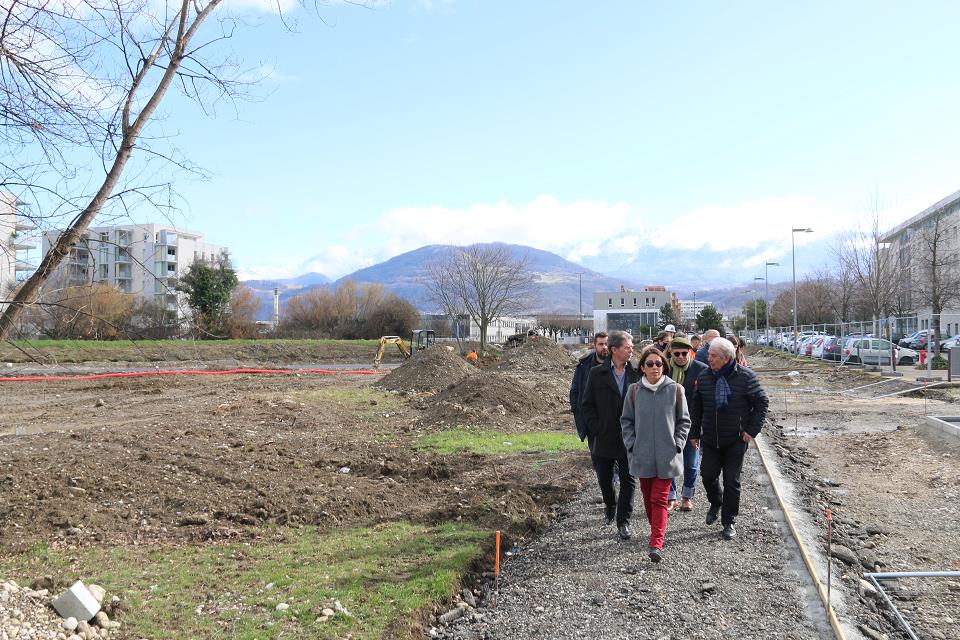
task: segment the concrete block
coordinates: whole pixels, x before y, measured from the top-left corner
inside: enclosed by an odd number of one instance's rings
[[[76,581],[69,589],[54,600],[51,604],[61,617],[66,618],[72,617],[86,622],[93,618],[101,607],[82,581]]]

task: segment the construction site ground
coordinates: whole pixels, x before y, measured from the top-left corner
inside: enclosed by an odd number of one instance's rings
[[[565,350],[543,339],[487,360],[481,370],[439,344],[385,375],[266,374],[153,376],[58,382],[0,382],[0,579],[51,584],[53,592],[79,579],[100,584],[128,606],[115,608],[123,627],[109,637],[337,638],[422,637],[430,629],[458,630],[436,620],[458,600],[461,585],[482,590],[493,567],[493,531],[503,531],[503,549],[524,549],[594,483],[585,446],[576,439],[566,397],[574,361]],[[950,389],[908,397],[857,399],[838,392],[873,381],[854,371],[821,366],[790,375],[792,360],[770,354],[751,356],[763,382],[771,398],[771,423],[764,436],[778,468],[794,487],[809,546],[825,552],[823,509],[830,505],[837,517],[836,540],[858,554],[859,566],[835,560],[834,587],[846,595],[845,621],[855,633],[899,635],[884,605],[863,590],[858,579],[868,563],[885,570],[960,570],[960,448],[917,431],[923,416],[960,412]],[[898,585],[897,604],[924,637],[960,638],[960,582],[915,579]],[[223,345],[240,366],[372,360],[376,344],[288,344],[281,346]],[[126,363],[137,363],[135,352],[93,347],[76,360],[77,371],[99,365],[91,355],[106,352]],[[224,352],[194,352],[189,357],[200,366],[207,357],[223,369]],[[497,636],[481,615],[466,631]],[[141,362],[174,361],[178,355],[157,353]],[[736,617],[745,630],[768,621]],[[642,507],[638,501],[634,528],[642,533]],[[0,373],[38,364],[19,360]],[[772,536],[773,526],[745,527]]]

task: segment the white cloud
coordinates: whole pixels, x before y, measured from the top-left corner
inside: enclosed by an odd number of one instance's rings
[[[813,228],[819,240],[850,226],[851,214],[824,203],[817,202],[812,196],[802,195],[777,196],[725,206],[707,205],[699,207],[667,224],[654,237],[653,245],[660,247],[670,246],[691,250],[707,249],[714,251],[767,248],[771,257],[779,254],[775,249],[768,249],[769,245],[790,245],[791,228]],[[797,246],[814,240],[809,234],[796,234]]]
[[[651,247],[681,259],[684,251],[724,252],[722,267],[761,268],[766,261],[780,261],[790,253],[791,225],[813,227],[815,234],[796,234],[797,247],[823,239],[855,224],[856,217],[806,195],[789,195],[765,198],[729,205],[704,205],[673,218],[629,203],[592,200],[561,202],[551,195],[541,195],[526,204],[515,204],[505,200],[456,208],[437,205],[391,209],[372,222],[352,228],[339,241],[294,268],[290,275],[316,271],[335,278],[425,245],[436,244],[462,245],[498,241],[526,245],[556,253],[576,262],[587,258],[627,264],[650,257],[643,249]],[[739,252],[743,257],[730,257],[729,250]],[[364,245],[372,237],[378,245]]]

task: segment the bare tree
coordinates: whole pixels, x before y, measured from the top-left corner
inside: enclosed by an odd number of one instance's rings
[[[0,0],[0,186],[37,208],[30,216],[36,223],[66,228],[44,257],[35,273],[19,287],[0,317],[0,340],[8,337],[19,315],[36,300],[41,288],[96,217],[128,215],[133,208],[144,203],[169,212],[177,203],[168,171],[203,174],[172,147],[159,144],[164,134],[158,129],[146,131],[171,87],[175,87],[211,115],[219,102],[246,95],[257,74],[239,66],[222,45],[243,21],[220,8],[225,0],[85,0],[81,2],[52,2],[48,0]]]
[[[856,291],[856,284],[852,273],[847,267],[846,263],[841,260],[835,260],[833,265],[822,267],[814,271],[814,279],[826,284],[824,291],[830,308],[835,318],[842,323],[850,322]],[[834,256],[839,255],[839,251],[834,250]]]
[[[869,210],[870,218],[867,229],[859,229],[847,235],[834,249],[834,255],[840,273],[849,274],[856,288],[854,297],[860,300],[865,311],[875,322],[890,309],[894,295],[896,278],[896,267],[893,253],[881,240],[879,217],[881,206],[879,200],[875,197]]]
[[[958,246],[958,227],[956,217],[942,208],[933,213],[923,222],[916,239],[917,249],[914,253],[916,274],[915,283],[917,296],[923,303],[931,308],[935,342],[938,346],[942,340],[940,320],[943,310],[949,307],[960,298],[960,246]]]
[[[480,331],[480,349],[485,352],[488,327],[493,320],[502,316],[517,314],[531,307],[536,291],[533,274],[529,272],[527,256],[516,257],[507,246],[496,244],[477,244],[466,247],[452,248],[446,256],[428,267],[428,279],[426,283],[435,304],[446,312],[463,309],[478,326]]]

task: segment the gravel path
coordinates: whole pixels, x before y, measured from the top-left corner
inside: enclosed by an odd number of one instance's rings
[[[833,637],[811,618],[805,603],[811,602],[789,557],[774,514],[769,511],[761,478],[762,470],[755,448],[751,448],[743,472],[744,490],[736,540],[722,541],[719,524],[704,525],[707,504],[700,483],[693,513],[671,513],[662,563],[654,565],[647,559],[648,531],[638,486],[633,521],[633,540],[620,542],[613,526],[602,525],[602,508],[595,500],[599,493],[593,476],[550,528],[530,546],[519,550],[506,561],[501,576],[498,605],[480,608],[450,624],[432,629],[434,637],[453,639],[514,639],[518,638],[589,639],[783,638],[801,640]]]

